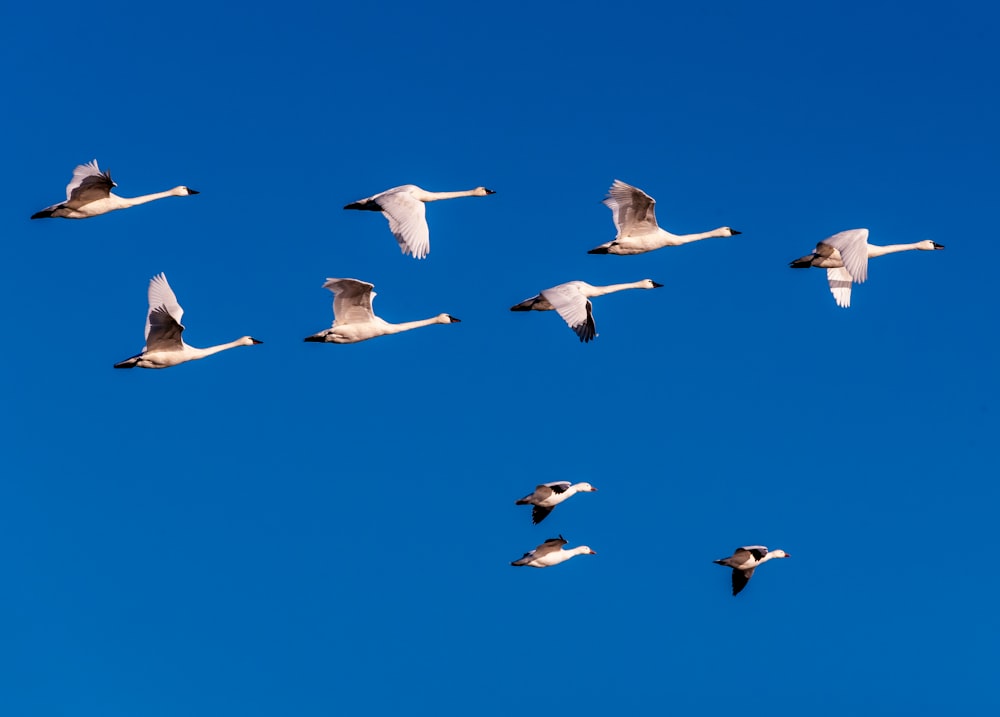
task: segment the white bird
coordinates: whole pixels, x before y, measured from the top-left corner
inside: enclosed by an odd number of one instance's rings
[[[115,364],[114,368],[148,368],[157,369],[171,367],[188,361],[200,359],[230,348],[263,343],[249,336],[245,336],[232,342],[206,348],[196,348],[186,344],[181,337],[185,327],[181,324],[183,310],[162,272],[150,280],[148,291],[149,306],[145,329],[145,345],[141,353]]]
[[[732,568],[732,592],[734,596],[741,592],[752,576],[755,569],[765,562],[775,558],[787,558],[792,556],[781,550],[768,551],[767,547],[758,545],[738,547],[734,552],[733,556],[713,561],[717,564]]]
[[[558,481],[538,485],[534,492],[515,502],[516,505],[532,505],[532,524],[538,524],[547,517],[554,507],[579,492],[594,492],[598,490],[587,482],[576,483],[571,485],[569,481]]]
[[[525,566],[539,568],[549,567],[563,562],[577,555],[586,554],[597,555],[589,546],[581,546],[568,550],[561,549],[567,542],[561,535],[557,538],[549,539],[532,550],[526,553],[518,560],[511,562],[511,566]]]
[[[888,254],[912,250],[940,250],[946,247],[929,240],[914,243],[880,246],[868,244],[869,229],[863,228],[843,231],[824,239],[818,243],[814,252],[791,262],[791,268],[806,268],[813,267],[826,268],[830,290],[839,306],[845,308],[850,306],[852,283],[864,283],[867,279],[868,259]]]
[[[88,163],[76,167],[71,180],[66,189],[67,198],[65,202],[50,206],[32,215],[31,219],[53,217],[75,219],[87,218],[173,196],[186,196],[200,193],[185,186],[181,186],[162,192],[130,198],[123,198],[111,193],[111,188],[118,186],[112,179],[109,171],[102,172],[99,168],[96,159]]]
[[[742,233],[729,227],[722,227],[706,232],[687,235],[675,235],[660,228],[655,217],[655,200],[641,190],[616,179],[610,188],[607,196],[602,202],[612,210],[614,223],[619,231],[616,239],[588,251],[591,254],[606,254],[629,255],[640,254],[667,246],[676,246],[712,237],[729,237]]]
[[[429,325],[459,323],[459,319],[444,313],[428,319],[396,324],[388,323],[373,313],[372,302],[377,293],[373,291],[373,284],[349,278],[328,278],[323,286],[334,294],[333,308],[334,320],[332,327],[304,339],[308,342],[339,343],[355,343],[380,336],[397,333]]]
[[[409,254],[418,259],[426,257],[429,252],[429,229],[425,215],[425,203],[440,200],[472,196],[479,197],[494,194],[494,191],[481,186],[470,190],[451,192],[429,192],[415,185],[410,184],[392,188],[372,196],[348,204],[343,208],[382,212],[388,220],[391,232],[395,237],[403,254]]]
[[[581,342],[588,342],[597,337],[596,326],[593,318],[591,298],[629,289],[652,289],[664,286],[647,278],[636,282],[599,286],[594,286],[582,281],[571,281],[542,291],[539,295],[525,300],[511,307],[510,311],[539,311],[556,310],[559,314],[579,337]]]

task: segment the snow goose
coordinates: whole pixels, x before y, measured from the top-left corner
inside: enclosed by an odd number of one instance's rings
[[[344,209],[379,211],[388,219],[390,230],[398,242],[402,253],[409,254],[418,259],[426,257],[429,252],[429,229],[425,215],[425,203],[435,201],[463,197],[479,197],[494,194],[494,191],[481,186],[470,190],[450,192],[429,192],[415,185],[409,184],[393,188],[372,196],[347,204]]]
[[[309,342],[338,343],[342,344],[359,342],[380,336],[397,333],[435,324],[447,324],[461,322],[457,318],[444,313],[428,319],[396,324],[389,323],[373,314],[372,302],[377,293],[373,291],[373,284],[349,278],[328,278],[323,286],[334,294],[333,311],[335,319],[331,327],[304,339]]]
[[[587,482],[576,483],[571,485],[569,481],[557,481],[538,485],[534,492],[516,501],[515,505],[532,505],[532,524],[538,524],[547,517],[554,507],[579,492],[595,492],[597,489]]]
[[[838,306],[845,308],[850,306],[852,283],[863,283],[867,280],[868,259],[892,253],[914,250],[940,250],[946,247],[929,240],[914,243],[880,246],[868,244],[869,229],[863,228],[840,232],[820,241],[812,254],[804,256],[790,263],[791,268],[826,268],[830,290]]]
[[[596,326],[593,318],[591,298],[629,289],[652,289],[664,286],[647,278],[633,283],[616,284],[605,286],[594,286],[582,281],[572,281],[544,290],[539,294],[511,307],[510,311],[539,311],[556,310],[559,314],[579,337],[581,342],[588,342],[597,337]]]
[[[656,201],[642,190],[615,179],[603,203],[611,209],[614,223],[619,231],[616,239],[601,245],[589,251],[590,254],[606,254],[631,255],[643,253],[667,246],[676,246],[712,237],[729,237],[742,233],[727,227],[721,227],[704,233],[685,235],[675,235],[660,228],[657,224],[654,211]]]
[[[157,369],[171,367],[188,361],[200,359],[227,349],[263,343],[249,336],[245,336],[232,342],[206,348],[196,348],[186,344],[181,337],[185,327],[181,324],[183,312],[164,274],[160,273],[151,279],[148,290],[148,302],[149,306],[145,329],[146,344],[141,353],[115,364],[114,368],[148,368]]]
[[[123,198],[111,193],[111,188],[118,186],[112,179],[109,171],[100,171],[96,159],[88,163],[76,167],[71,180],[66,189],[67,198],[65,202],[50,206],[32,215],[31,219],[53,217],[75,219],[87,218],[173,196],[186,196],[200,193],[185,186],[181,186],[162,192],[130,198]]]
[[[717,564],[732,568],[732,592],[734,596],[743,590],[752,576],[756,567],[774,558],[787,558],[792,556],[781,550],[768,551],[767,547],[758,545],[738,547],[734,552],[733,556],[713,561]]]
[[[533,550],[526,553],[518,560],[511,562],[511,566],[525,566],[539,568],[549,567],[563,562],[577,555],[585,554],[596,555],[596,552],[587,546],[581,546],[568,550],[561,549],[567,542],[560,534],[558,538],[548,539]]]

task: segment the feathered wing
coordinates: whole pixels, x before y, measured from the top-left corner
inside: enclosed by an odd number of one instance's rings
[[[641,190],[616,179],[609,190],[608,194],[603,203],[613,211],[613,219],[621,237],[632,236],[638,236],[654,233],[658,228],[655,216],[655,200]]]
[[[537,505],[533,505],[532,512],[532,523],[536,525],[541,523],[551,512],[554,509],[550,507],[544,507]]]
[[[178,350],[182,345],[181,335],[184,329],[182,324],[183,310],[179,304],[174,293],[168,283],[164,273],[160,273],[151,279],[148,289],[148,312],[145,330],[146,350]]]
[[[560,536],[560,537],[547,540],[541,544],[533,551],[532,551],[534,558],[539,558],[550,553],[560,550],[568,542]]]
[[[376,294],[373,290],[373,284],[350,278],[328,278],[323,286],[331,291],[334,295],[333,307],[334,317],[333,326],[349,324],[364,323],[372,321],[374,317],[372,306],[372,300]]]
[[[592,305],[589,299],[583,295],[575,283],[567,283],[541,291],[541,296],[547,300],[583,342],[588,342],[597,336],[596,329],[592,313]]]
[[[854,229],[837,233],[819,243],[835,248],[840,254],[845,268],[854,283],[863,283],[867,280],[868,257],[868,247],[867,242],[869,233],[867,229]]]
[[[833,295],[838,306],[845,308],[850,307],[852,284],[851,274],[843,267],[836,268],[828,268],[827,273],[830,290]]]
[[[397,240],[403,254],[409,254],[418,259],[426,257],[429,252],[429,229],[426,219],[426,204],[404,191],[380,195],[375,200],[389,222],[390,230]]]
[[[748,583],[754,572],[754,568],[750,568],[745,570],[734,568],[732,572],[732,594],[734,596],[741,592]]]
[[[104,199],[108,197],[112,188],[116,185],[112,179],[109,172],[101,172],[95,159],[89,163],[76,166],[72,178],[66,189],[67,198],[66,205],[72,208],[76,208],[100,199]]]

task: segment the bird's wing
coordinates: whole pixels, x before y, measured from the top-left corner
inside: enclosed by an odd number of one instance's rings
[[[837,233],[823,240],[819,244],[825,244],[838,250],[840,254],[845,268],[855,283],[863,283],[867,278],[868,256],[868,248],[867,241],[869,233],[867,229],[854,229]]]
[[[751,546],[742,546],[735,550],[734,553],[733,558],[739,562],[743,562],[751,557],[757,562],[767,554],[768,550],[766,546],[758,545],[753,545]]]
[[[621,236],[643,235],[655,232],[658,227],[655,216],[655,200],[641,190],[616,179],[609,190],[604,202],[612,211],[614,222],[618,229]]]
[[[77,166],[74,171],[71,181],[66,187],[67,203],[71,208],[76,208],[97,200],[107,198],[112,188],[116,186],[109,172],[101,172],[95,159],[89,163]]]
[[[543,484],[537,486],[533,494],[532,495],[533,499],[541,501],[550,497],[554,491],[549,485]]]
[[[429,251],[429,229],[426,219],[425,203],[415,198],[406,191],[378,195],[375,200],[388,220],[391,231],[399,243],[402,253],[409,254],[419,259],[425,258]]]
[[[591,302],[580,290],[575,281],[541,291],[541,296],[546,299],[579,337],[581,341],[588,342],[596,337],[596,327],[593,319]]]
[[[734,596],[743,590],[752,576],[755,568],[744,570],[734,568],[732,572],[732,593]]]
[[[333,307],[334,317],[333,326],[357,323],[366,323],[373,320],[372,300],[375,295],[373,284],[349,278],[339,279],[329,277],[322,287],[329,289],[334,295]]]
[[[568,481],[557,481],[544,484],[544,486],[550,489],[552,493],[563,493],[570,487],[571,483]],[[539,489],[543,487],[543,486],[538,486]]]
[[[533,505],[532,514],[532,523],[537,525],[547,517],[552,510],[552,508],[541,507],[537,505]]]
[[[533,552],[535,557],[538,558],[550,553],[560,550],[568,542],[560,536],[559,538],[548,539],[537,547]]]
[[[845,308],[850,307],[852,281],[851,276],[847,269],[842,267],[827,268],[828,281],[831,293],[832,293],[838,306]]]
[[[182,323],[183,311],[163,272],[151,278],[148,289],[148,312],[145,330],[146,349],[151,350],[176,350],[182,346],[181,333],[184,329]]]

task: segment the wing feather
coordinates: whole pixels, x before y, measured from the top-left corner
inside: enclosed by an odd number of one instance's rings
[[[323,286],[331,291],[334,295],[333,307],[334,319],[333,326],[371,322],[374,318],[372,306],[372,300],[376,294],[373,290],[373,284],[349,278],[328,278]]]
[[[67,197],[66,204],[71,208],[76,208],[100,199],[104,199],[108,197],[112,188],[116,185],[112,179],[109,172],[103,172],[99,169],[96,159],[89,163],[76,166],[72,178],[66,189]]]
[[[541,296],[548,301],[570,327],[579,337],[582,342],[588,342],[597,336],[595,324],[592,313],[592,305],[590,301],[580,290],[579,282],[569,282],[542,291]]]
[[[375,197],[374,199],[388,220],[391,232],[395,236],[403,254],[409,254],[418,259],[425,258],[429,252],[429,229],[426,219],[425,203],[417,199],[406,191],[392,191]]]
[[[843,267],[836,268],[828,268],[827,273],[830,290],[833,295],[838,306],[845,308],[850,307],[852,284],[851,274]]]
[[[634,187],[616,179],[609,190],[608,194],[603,203],[612,210],[614,223],[618,229],[620,237],[635,236],[641,236],[656,232],[658,226],[655,216],[655,200],[640,189]]]
[[[863,283],[867,280],[868,260],[868,246],[867,242],[869,233],[867,229],[852,229],[835,234],[819,242],[838,250],[841,256],[845,268],[855,283]]]
[[[182,324],[183,310],[168,282],[163,272],[150,279],[148,290],[148,311],[145,332],[146,350],[178,350],[182,345],[181,334],[185,328]]]

